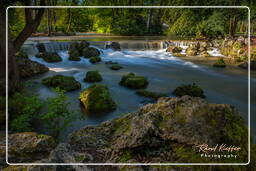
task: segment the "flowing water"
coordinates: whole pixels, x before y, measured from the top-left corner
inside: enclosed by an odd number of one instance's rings
[[[65,141],[68,134],[78,129],[87,125],[96,125],[104,121],[115,118],[136,110],[142,105],[148,102],[148,99],[139,96],[134,93],[137,91],[123,87],[118,84],[122,76],[130,72],[147,77],[149,81],[149,85],[147,89],[158,92],[167,93],[172,96],[172,91],[178,86],[182,84],[187,84],[196,83],[204,90],[208,101],[216,103],[221,103],[230,104],[236,107],[246,121],[248,117],[248,77],[244,74],[239,74],[231,69],[227,72],[223,72],[223,68],[215,68],[182,60],[164,51],[167,45],[165,41],[126,40],[120,41],[122,51],[114,51],[110,49],[104,49],[105,41],[90,41],[91,45],[98,48],[101,52],[102,62],[97,64],[91,64],[88,60],[84,58],[80,61],[69,61],[67,50],[70,42],[66,41],[61,42],[55,41],[44,41],[45,46],[47,51],[58,52],[64,61],[56,63],[49,63],[45,62],[41,59],[34,56],[37,52],[36,45],[37,41],[31,40],[24,45],[24,49],[29,53],[30,59],[46,65],[51,70],[42,75],[30,79],[36,89],[32,90],[39,94],[42,99],[55,96],[54,92],[48,88],[39,83],[43,78],[58,74],[73,76],[82,84],[82,89],[66,93],[69,99],[71,109],[76,111],[78,118],[74,119],[69,127],[61,133],[60,140]],[[109,89],[113,99],[117,104],[117,109],[113,112],[96,115],[88,115],[82,112],[78,98],[80,92],[92,84],[83,82],[86,72],[90,70],[99,70],[103,78],[102,84],[107,85]],[[124,68],[117,71],[110,70],[104,62],[111,61],[118,62]],[[220,55],[215,48],[211,53],[216,56]],[[180,43],[179,46],[186,47],[189,43]],[[255,101],[253,101],[251,107],[255,112]],[[255,77],[251,80],[254,84],[256,82]],[[251,98],[256,98],[253,94]],[[255,121],[255,117],[251,118]],[[253,125],[254,132],[256,132]]]

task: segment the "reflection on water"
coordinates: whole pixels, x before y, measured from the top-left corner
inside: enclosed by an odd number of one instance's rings
[[[30,59],[44,64],[50,68],[49,72],[37,77],[33,78],[32,81],[40,82],[40,80],[51,75],[60,74],[74,76],[76,80],[80,82],[82,86],[81,90],[65,93],[69,98],[71,109],[77,112],[79,116],[77,120],[72,121],[72,125],[62,132],[61,139],[65,141],[68,134],[78,129],[87,125],[95,125],[107,120],[115,118],[138,109],[146,99],[135,94],[135,91],[118,85],[122,75],[132,72],[147,77],[149,82],[148,90],[156,91],[164,93],[168,93],[172,97],[171,93],[179,84],[196,83],[204,89],[208,101],[216,103],[223,103],[230,104],[236,107],[244,118],[247,119],[248,107],[248,98],[247,94],[248,90],[248,79],[244,75],[236,74],[232,74],[232,70],[224,74],[220,70],[190,62],[184,61],[171,55],[170,53],[165,52],[165,49],[153,50],[139,50],[135,51],[130,49],[126,49],[122,51],[113,51],[109,49],[101,49],[102,62],[98,64],[91,64],[88,60],[84,58],[80,61],[69,61],[66,49],[63,51],[58,51],[59,55],[63,58],[63,62],[53,63],[48,63],[39,58],[33,56],[38,52],[31,44],[27,44],[26,49],[29,49]],[[117,104],[117,109],[116,111],[99,115],[85,115],[81,109],[78,98],[81,91],[91,84],[83,82],[83,80],[87,71],[98,69],[104,79],[101,83],[108,86],[113,99]],[[41,86],[35,90],[40,94],[40,98],[44,99],[55,95],[48,87]],[[118,71],[111,70],[103,63],[110,60],[118,63],[124,67],[124,68]],[[252,109],[255,110],[255,102],[253,102]],[[53,44],[49,44],[49,46],[56,46]],[[256,130],[254,126],[252,130]]]

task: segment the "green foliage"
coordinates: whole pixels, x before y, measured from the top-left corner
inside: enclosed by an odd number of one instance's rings
[[[11,121],[11,130],[15,132],[20,132],[31,131],[33,130],[32,121],[38,117],[39,113],[40,110],[42,106],[42,102],[39,100],[37,96],[24,96],[24,95],[20,93],[15,93],[9,100],[9,113]]]
[[[210,37],[215,37],[220,35],[224,35],[227,31],[227,27],[226,23],[228,22],[226,17],[225,14],[224,14],[220,12],[215,12],[206,20],[202,20],[197,26],[196,31],[196,35],[199,37],[203,36]]]
[[[53,98],[48,98],[46,102],[47,110],[47,112],[41,115],[40,119],[42,120],[45,126],[48,130],[50,135],[55,136],[55,137],[59,135],[60,131],[65,129],[68,125],[69,126],[71,118],[75,117],[74,116],[74,112],[69,111],[68,106],[69,108],[69,103],[67,102],[67,98],[65,94],[64,93],[65,91],[58,88],[55,88],[54,90],[57,94],[57,96]]]

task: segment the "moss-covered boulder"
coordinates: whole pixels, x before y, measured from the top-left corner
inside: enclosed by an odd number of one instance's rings
[[[97,49],[93,47],[86,47],[88,48],[84,48],[82,51],[82,56],[86,58],[96,57],[100,56],[100,51]]]
[[[182,49],[181,47],[173,46],[169,46],[166,51],[167,52],[175,53],[179,53],[183,50]]]
[[[90,154],[98,158],[93,157],[88,161],[92,162],[99,161],[106,162],[143,163],[147,162],[158,163],[186,163],[190,162],[197,163],[221,162],[228,163],[242,162],[246,163],[248,158],[248,130],[242,118],[232,106],[225,104],[212,104],[201,98],[186,96],[175,98],[162,97],[154,104],[148,104],[140,108],[138,111],[127,114],[122,117],[108,121],[96,126],[88,126],[72,133],[69,138],[69,142],[71,145],[71,149],[84,154]],[[228,154],[238,155],[238,158],[226,158],[202,157],[199,149],[202,144],[206,144],[210,147],[215,147],[218,143],[218,148],[221,144],[232,145],[241,149],[230,152],[222,152]],[[212,151],[206,154],[214,155],[216,153]]]
[[[41,58],[45,61],[48,62],[58,62],[62,61],[62,58],[57,54],[59,53],[53,52],[43,52],[45,53],[40,53],[36,54],[36,57]]]
[[[80,57],[79,51],[75,50],[69,50],[68,54],[69,52],[69,58],[68,59],[72,61],[80,61],[81,60]]]
[[[118,64],[114,64],[109,67],[111,70],[119,70],[123,68],[123,67]]]
[[[137,76],[133,73],[129,73],[129,74],[123,76],[119,84],[126,87],[134,89],[146,88],[148,84],[148,81],[146,77],[141,76]]]
[[[183,85],[180,86],[176,88],[173,92],[173,94],[179,97],[186,95],[194,97],[198,97],[205,98],[206,96],[204,95],[204,91],[197,85],[194,83],[193,84]]]
[[[86,77],[84,79],[85,82],[98,82],[102,81],[102,78],[99,72],[100,71],[94,70],[96,71],[89,71],[86,73]]]
[[[86,41],[82,41],[79,43],[80,42],[75,42],[71,43],[69,47],[69,51],[77,51],[79,54],[79,56],[82,56],[83,49],[88,48],[90,44],[88,44],[90,43]]]
[[[50,87],[57,88],[57,87],[63,90],[68,91],[72,91],[78,89],[82,88],[81,87],[81,84],[77,81],[76,81],[74,77],[70,76],[56,75],[55,76],[49,77],[42,80],[42,84],[43,84]]]
[[[219,58],[213,65],[215,67],[225,68],[226,66],[225,62],[223,58]]]
[[[116,109],[116,105],[114,101],[112,99],[108,89],[107,86],[98,84],[94,84],[84,90],[80,95],[79,99],[81,103],[85,109],[87,111],[90,113],[97,113],[108,112],[112,111]]]
[[[92,63],[96,63],[101,62],[101,58],[99,57],[93,56],[95,57],[92,57],[88,60]]]
[[[34,132],[24,132],[22,133],[9,134],[8,137],[8,161],[12,163],[27,162],[31,162],[42,159],[48,157],[49,153],[54,149],[57,144],[54,138],[50,136],[41,134],[38,134]],[[5,149],[4,151],[1,146],[2,142],[0,142],[0,153],[5,153]]]
[[[136,91],[136,93],[137,94],[144,97],[150,98],[156,100],[161,97],[164,97],[169,96],[165,93],[162,93],[154,92],[146,90],[140,90]]]

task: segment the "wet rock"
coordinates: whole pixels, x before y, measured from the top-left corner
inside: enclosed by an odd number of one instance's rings
[[[81,59],[80,60],[80,55],[78,51],[76,50],[71,50],[67,53],[69,53],[69,58],[68,59],[72,61],[80,61]]]
[[[44,73],[50,70],[49,69],[49,68],[44,65],[34,61],[32,61],[28,58],[16,58],[19,72],[21,77],[23,78],[27,78],[40,74]]]
[[[80,95],[79,99],[81,103],[85,109],[87,111],[90,113],[97,113],[108,112],[112,111],[116,109],[116,105],[114,101],[112,99],[108,89],[107,86],[98,84],[94,84],[84,90]]]
[[[43,43],[38,43],[37,46],[38,51],[42,53],[46,52],[46,51],[45,47]]]
[[[186,54],[176,53],[174,53],[173,56],[178,57],[186,57]]]
[[[213,65],[215,67],[225,68],[226,66],[225,62],[223,58],[219,58]]]
[[[84,48],[82,52],[82,56],[84,56],[86,58],[96,57],[100,56],[100,51],[98,49],[91,47],[87,47],[89,48]]]
[[[82,88],[81,87],[81,84],[77,81],[76,81],[74,77],[70,76],[56,75],[55,76],[49,77],[42,80],[42,84],[43,84],[49,87],[57,88],[57,87],[65,91],[72,91],[78,89]]]
[[[8,139],[8,161],[13,163],[26,162],[28,163],[31,162],[45,158],[49,155],[51,150],[52,150],[57,146],[56,142],[53,137],[47,135],[39,134],[38,134],[34,132],[25,132],[21,133],[9,134]],[[0,156],[6,155],[5,154],[5,146],[0,146]],[[5,143],[5,139],[3,139],[0,143],[1,144]]]
[[[62,61],[62,58],[57,54],[59,53],[53,52],[43,52],[45,53],[40,53],[36,54],[36,57],[41,58],[45,61],[48,62],[58,62]]]
[[[200,56],[207,57],[211,56],[210,55],[207,51],[204,51],[200,53]]]
[[[185,96],[178,98],[167,98],[163,97],[159,99],[157,103],[153,104],[149,104],[142,107],[136,112],[131,113],[119,118],[105,122],[97,126],[87,126],[70,134],[68,143],[73,151],[92,155],[91,162],[127,162],[131,163],[146,162],[207,162],[209,159],[201,157],[197,146],[203,144],[207,144],[211,146],[224,143],[241,147],[241,150],[235,153],[239,156],[239,162],[247,162],[247,148],[248,146],[247,129],[242,119],[234,108],[229,105],[223,104],[212,104],[203,99],[196,97]],[[231,161],[234,159],[223,158],[225,162]],[[210,158],[211,162],[219,160]]]
[[[85,82],[98,82],[102,81],[102,78],[99,72],[100,71],[94,70],[96,71],[89,71],[86,73],[86,77],[84,79]]]
[[[69,47],[69,51],[76,51],[80,54],[78,55],[81,56],[83,55],[83,51],[84,49],[89,47],[90,43],[89,45],[89,42],[85,41],[81,41],[79,44],[79,42],[75,42],[71,43]]]
[[[183,50],[182,49],[181,47],[173,46],[169,46],[166,51],[167,52],[175,53],[179,53]]]
[[[142,76],[137,76],[133,73],[129,73],[129,74],[123,76],[119,84],[126,87],[134,89],[146,88],[148,84],[147,78]]]
[[[112,42],[108,45],[106,45],[106,48],[110,48],[116,51],[120,51],[121,49],[120,44],[117,42]]]
[[[113,70],[119,70],[123,68],[123,67],[118,64],[114,64],[109,67],[109,68]]]
[[[186,54],[190,56],[196,56],[198,54],[198,50],[195,48],[191,47],[190,49],[190,47],[186,49]]]
[[[204,95],[204,91],[198,86],[194,83],[193,84],[183,85],[180,86],[176,88],[173,92],[173,94],[179,97],[186,95],[188,95],[194,97],[198,97],[205,98],[206,96]]]
[[[137,93],[135,94],[137,94],[144,97],[150,98],[156,100],[160,98],[160,97],[164,97],[169,96],[167,94],[163,93],[154,92],[146,90],[139,90],[135,92]]]
[[[92,57],[88,60],[92,63],[96,63],[101,62],[101,58],[99,57],[93,56],[95,57]]]
[[[109,65],[110,63],[110,65],[114,64],[118,64],[118,62],[108,61],[106,61],[105,64]]]

